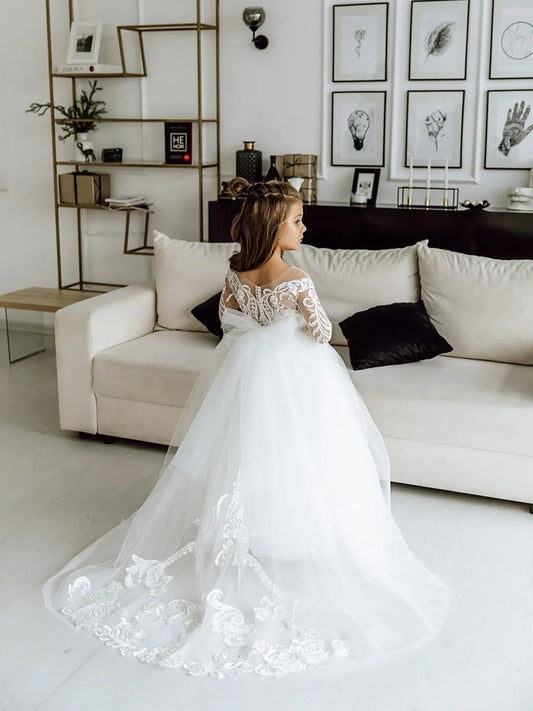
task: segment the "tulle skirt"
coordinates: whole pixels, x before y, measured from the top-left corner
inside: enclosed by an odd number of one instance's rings
[[[389,462],[383,441],[341,358],[329,344],[316,344],[306,332],[303,318],[294,311],[266,328],[240,312],[227,308],[223,318],[224,336],[194,387],[179,422],[157,484],[139,510],[82,552],[44,585],[45,605],[67,623],[88,632],[126,657],[200,676],[237,677],[252,673],[274,677],[302,671],[321,673],[345,671],[376,663],[425,644],[440,632],[456,596],[444,578],[428,570],[409,548],[391,514]]]

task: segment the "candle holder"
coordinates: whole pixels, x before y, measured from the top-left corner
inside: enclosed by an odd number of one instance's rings
[[[397,208],[420,209],[433,209],[450,210],[458,208],[458,203],[459,191],[457,188],[431,187],[423,186],[410,188],[406,186],[402,186],[397,189]]]

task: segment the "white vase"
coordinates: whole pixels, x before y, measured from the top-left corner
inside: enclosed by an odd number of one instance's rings
[[[76,160],[80,162],[91,162],[96,160],[93,144],[87,139],[88,133],[78,133],[75,138],[76,154]]]

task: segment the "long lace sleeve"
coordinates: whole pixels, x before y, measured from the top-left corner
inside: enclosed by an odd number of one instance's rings
[[[310,277],[306,275],[301,281],[301,287],[297,299],[298,307],[304,318],[307,324],[308,330],[315,341],[322,344],[330,340],[332,333],[332,325],[326,313],[319,300],[313,283]]]
[[[223,315],[225,308],[231,308],[238,309],[238,305],[232,290],[230,286],[228,277],[226,277],[224,287],[222,291],[219,303],[219,319],[222,320]]]

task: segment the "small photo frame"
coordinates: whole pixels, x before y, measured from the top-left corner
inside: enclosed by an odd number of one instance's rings
[[[331,148],[331,165],[362,166],[373,166],[380,167],[384,166],[386,99],[386,92],[332,92]]]
[[[493,0],[492,9],[491,41],[489,79],[533,79],[533,5],[531,0]]]
[[[102,22],[90,21],[74,21],[71,25],[67,56],[67,64],[94,64],[98,63],[102,31]]]
[[[411,7],[409,65],[409,80],[466,80],[469,13],[469,0],[412,0]]]
[[[372,81],[387,81],[387,47],[389,2],[382,2],[333,6],[333,82]]]
[[[496,90],[487,92],[485,150],[485,157],[484,168],[489,169],[530,169],[533,164],[533,114],[531,110],[533,106],[533,90]]]
[[[381,169],[379,168],[356,168],[354,171],[351,194],[361,195],[367,198],[367,206],[374,206],[376,202]]]
[[[465,90],[439,91],[407,91],[406,143],[404,164],[407,168],[412,160],[413,167],[425,167],[430,159],[432,167],[444,167],[447,161],[449,168],[462,168],[462,144]]]

